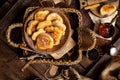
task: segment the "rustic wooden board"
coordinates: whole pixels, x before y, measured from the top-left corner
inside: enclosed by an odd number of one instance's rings
[[[12,50],[2,41],[0,39],[0,45],[1,43],[0,48],[0,79],[5,80],[26,80],[26,79],[31,77],[31,79],[33,75],[33,78],[37,78],[38,77],[42,79],[42,80],[46,79],[41,75],[40,74],[37,70],[33,69],[36,67],[34,66],[30,66],[23,72],[22,73],[21,69],[25,64],[26,62],[25,61],[21,61],[19,60],[19,56]],[[47,68],[45,66],[41,64],[40,66],[43,67]]]
[[[14,0],[8,0],[8,3],[16,3],[12,6],[10,5],[11,7],[7,13],[6,12],[4,18],[2,13],[2,19],[0,21],[0,53],[0,72],[0,78],[4,80],[30,80],[30,78],[34,79],[32,78],[38,77],[42,79],[40,80],[46,80],[44,74],[49,67],[50,69],[50,65],[48,64],[32,64],[24,71],[26,72],[21,72],[20,70],[24,65],[26,63],[25,61],[21,61],[18,59],[22,54],[22,50],[17,49],[12,47],[8,45],[5,35],[6,35],[6,30],[10,24],[18,22],[22,22],[22,19],[26,8],[30,6],[39,6],[39,0],[19,0],[15,2]],[[80,74],[88,76],[92,78],[96,78],[93,76],[98,73],[96,72],[94,73],[93,71],[99,67],[96,65],[105,61],[99,61],[98,59],[98,64],[97,61],[90,61],[84,54],[83,59],[79,64],[78,64],[71,66],[74,67]],[[83,16],[83,26],[88,28],[93,29],[93,25],[94,25],[91,20],[87,13],[87,11],[81,10],[80,11],[82,12]],[[73,8],[76,8],[76,5],[72,5]],[[100,42],[104,42],[105,45],[108,42],[102,41]],[[119,27],[120,23],[118,22],[117,23],[118,27]],[[119,18],[116,20],[119,21],[120,18]],[[119,28],[117,29],[118,31],[116,32],[119,32]],[[60,4],[56,6],[59,7],[60,5]],[[117,40],[118,36],[117,38],[114,40]],[[105,60],[109,60],[109,58]],[[0,12],[1,10],[0,14],[2,11],[1,9]],[[74,0],[76,1],[78,0]],[[100,59],[101,60],[102,58]]]
[[[10,3],[6,1],[1,7],[0,10],[0,19],[2,19],[2,18],[6,13],[12,6]],[[3,9],[4,9],[4,10],[3,11]]]

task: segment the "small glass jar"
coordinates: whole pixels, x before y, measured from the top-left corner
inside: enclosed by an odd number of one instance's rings
[[[98,50],[94,49],[90,50],[86,52],[86,57],[91,60],[97,60],[99,58],[99,54]]]
[[[105,24],[101,24],[98,29],[98,34],[105,38],[109,38],[112,37],[115,31],[114,26],[109,23],[103,23]]]

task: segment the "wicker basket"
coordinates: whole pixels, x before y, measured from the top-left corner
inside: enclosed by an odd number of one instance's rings
[[[8,29],[6,33],[6,35],[8,43],[14,47],[20,48],[24,50],[24,51],[23,55],[24,54],[26,59],[30,60],[31,56],[32,58],[31,64],[32,63],[44,63],[56,65],[68,65],[66,66],[78,64],[81,60],[82,58],[82,51],[81,49],[78,53],[78,50],[76,50],[77,48],[75,47],[72,52],[70,51],[67,53],[61,58],[57,60],[51,57],[49,57],[49,54],[45,55],[41,54],[38,52],[30,48],[29,46],[24,39],[23,37],[23,43],[21,44],[17,44],[13,42],[12,41],[10,38],[10,34],[13,28],[18,27],[24,28],[22,23],[14,23],[16,24],[11,24]],[[55,10],[59,10],[64,13],[66,14],[69,13],[76,13],[78,16],[79,21],[78,23],[80,28],[81,26],[82,17],[81,14],[78,10],[69,8],[54,8]],[[30,7],[26,10],[23,20],[24,22],[27,18],[27,17],[31,11],[33,11],[39,7]],[[35,57],[38,55],[43,56],[41,57]],[[69,53],[72,53],[71,57],[70,55],[69,57]],[[32,56],[31,54],[32,52]]]

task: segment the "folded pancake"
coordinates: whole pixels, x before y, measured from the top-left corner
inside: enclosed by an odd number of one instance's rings
[[[110,15],[116,11],[116,6],[111,4],[105,4],[107,5],[103,5],[100,10],[100,14],[103,15]]]
[[[37,25],[39,21],[37,20],[31,20],[28,24],[27,30],[27,34],[30,35],[33,33],[36,28]]]
[[[61,16],[57,13],[51,13],[47,16],[46,20],[53,21],[58,20],[63,23],[63,20]]]
[[[34,40],[35,41],[38,35],[42,33],[46,33],[45,32],[43,29],[39,29],[39,30],[33,33],[31,37],[33,41]]]
[[[39,34],[36,40],[36,45],[38,49],[46,50],[49,49],[53,48],[53,43],[54,43],[53,39],[49,34],[45,33],[40,33],[42,34]]]
[[[62,36],[62,32],[58,27],[54,27],[53,26],[45,28],[45,31],[52,36],[52,37],[54,41],[54,45],[58,45],[60,42],[60,40]]]
[[[50,20],[46,20],[46,21],[39,22],[37,27],[37,31],[39,29],[44,29],[44,28],[52,25],[52,22]]]
[[[66,27],[66,25],[62,23],[58,20],[54,20],[56,21],[53,21],[53,26],[57,27],[62,31],[62,35],[66,34],[65,33]]]
[[[41,20],[39,21],[45,20],[46,16],[50,13],[49,12],[48,10],[43,10],[45,11],[40,11],[36,12],[34,17],[36,21],[37,20]]]

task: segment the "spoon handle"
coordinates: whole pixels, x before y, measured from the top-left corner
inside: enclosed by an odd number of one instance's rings
[[[112,23],[120,16],[117,15],[111,20],[110,25],[112,25]]]
[[[119,50],[120,50],[120,38],[112,45],[115,47]]]

